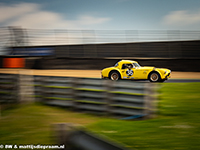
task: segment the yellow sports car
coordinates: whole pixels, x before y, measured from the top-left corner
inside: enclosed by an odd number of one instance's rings
[[[148,80],[151,82],[163,82],[169,78],[170,78],[170,76],[171,70],[163,68],[158,68],[145,66],[143,67],[138,64],[138,62],[129,60],[121,60],[114,65],[116,66],[106,68],[102,70],[101,74],[102,76],[102,78],[108,78],[112,80],[126,79],[139,80]]]

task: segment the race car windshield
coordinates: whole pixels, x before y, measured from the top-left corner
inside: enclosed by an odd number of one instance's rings
[[[141,66],[137,63],[134,63],[132,64],[136,67],[140,67]]]

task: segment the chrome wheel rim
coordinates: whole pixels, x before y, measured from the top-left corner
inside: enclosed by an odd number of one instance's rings
[[[112,73],[111,78],[111,80],[118,80],[119,78],[118,74],[116,73]]]
[[[158,78],[158,74],[154,73],[151,75],[151,80],[155,82],[156,81],[158,81],[159,77]]]

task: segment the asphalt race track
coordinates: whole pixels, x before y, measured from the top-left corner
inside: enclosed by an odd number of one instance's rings
[[[200,79],[170,79],[164,82],[169,83],[182,83],[195,82],[200,82]]]

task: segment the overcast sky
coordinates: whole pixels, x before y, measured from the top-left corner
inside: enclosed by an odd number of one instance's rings
[[[20,26],[24,28],[28,28],[51,29],[75,29],[106,30],[173,30],[200,30],[200,0],[0,0],[0,27],[11,26]]]

